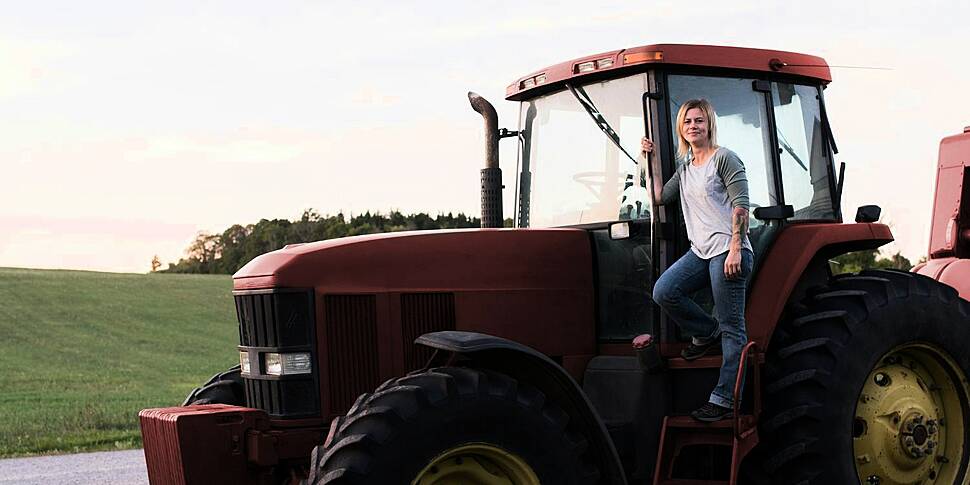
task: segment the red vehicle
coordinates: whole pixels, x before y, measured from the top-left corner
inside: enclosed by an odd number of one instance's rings
[[[836,144],[827,119],[823,93],[832,78],[823,58],[779,51],[691,45],[651,45],[588,56],[533,72],[508,86],[507,99],[521,104],[518,130],[499,130],[492,105],[470,93],[472,104],[486,119],[487,164],[482,173],[483,229],[378,234],[289,246],[256,258],[234,275],[241,367],[219,375],[189,396],[184,407],[143,410],[141,420],[149,475],[153,484],[274,484],[279,483],[388,484],[797,483],[820,484],[967,483],[970,351],[970,287],[969,132],[943,140],[929,262],[915,272],[879,271],[833,276],[828,260],[845,252],[877,248],[894,239],[875,206],[860,207],[853,223],[843,224],[840,171],[834,161]],[[755,254],[746,310],[745,384],[737,383],[735,419],[702,425],[684,416],[704,401],[717,378],[720,355],[686,361],[678,356],[686,341],[650,299],[653,281],[689,247],[678,206],[658,205],[660,188],[675,170],[673,118],[683,100],[707,97],[717,109],[720,136],[745,162],[753,211],[749,231]],[[502,176],[496,158],[498,140],[516,137],[520,148],[515,184],[515,228],[500,229]],[[636,156],[644,132],[657,143],[647,161]],[[656,344],[635,352],[630,340],[647,332]]]

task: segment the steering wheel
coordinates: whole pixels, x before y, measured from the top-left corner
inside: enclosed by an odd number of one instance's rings
[[[580,183],[587,189],[599,200],[601,192],[601,187],[605,185],[606,177],[606,172],[602,171],[592,171],[590,172],[581,172],[573,175],[573,180]]]

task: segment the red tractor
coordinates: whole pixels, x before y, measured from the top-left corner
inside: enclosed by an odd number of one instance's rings
[[[860,207],[854,223],[844,224],[841,205],[842,172],[834,163],[835,144],[822,93],[832,78],[822,58],[779,51],[691,45],[652,45],[593,55],[551,66],[519,79],[507,88],[507,99],[521,104],[518,130],[498,129],[494,108],[471,93],[472,106],[486,118],[487,166],[482,172],[482,229],[368,235],[289,246],[256,258],[234,275],[241,364],[191,393],[184,407],[143,410],[140,415],[149,475],[153,484],[519,484],[668,483],[943,484],[970,483],[970,385],[970,164],[970,132],[943,140],[929,261],[914,273],[884,270],[833,276],[829,259],[848,252],[878,248],[894,239],[875,206]],[[756,259],[748,290],[746,318],[749,341],[734,392],[741,404],[731,420],[700,424],[684,415],[705,401],[718,376],[719,355],[686,361],[678,356],[687,341],[651,300],[655,278],[689,248],[679,206],[658,204],[660,188],[675,170],[673,118],[682,101],[700,96],[717,107],[719,136],[744,160],[753,210],[749,228]],[[515,185],[515,229],[503,229],[498,141],[516,137],[520,147]],[[649,159],[637,156],[645,132],[657,145]],[[647,332],[655,344],[635,351],[630,340]]]

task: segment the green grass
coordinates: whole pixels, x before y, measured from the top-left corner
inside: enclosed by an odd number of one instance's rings
[[[238,363],[238,334],[229,276],[154,274],[149,275],[0,268],[0,457],[139,447],[141,443],[137,414],[143,408],[178,405],[189,392],[212,375]]]

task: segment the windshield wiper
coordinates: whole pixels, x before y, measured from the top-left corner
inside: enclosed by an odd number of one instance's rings
[[[829,144],[834,154],[838,154],[839,152],[835,142],[834,136],[828,119],[823,95],[818,96],[822,126],[825,136],[824,140]]]
[[[601,131],[635,164],[638,164],[637,160],[629,154],[621,144],[619,136],[609,124],[582,87],[575,87],[567,83],[566,86],[580,104],[588,113]]]
[[[793,158],[795,162],[802,167],[805,171],[809,171],[809,169],[806,165],[796,153],[794,149],[789,145],[785,139],[784,135],[778,130],[778,140],[783,149]]]

